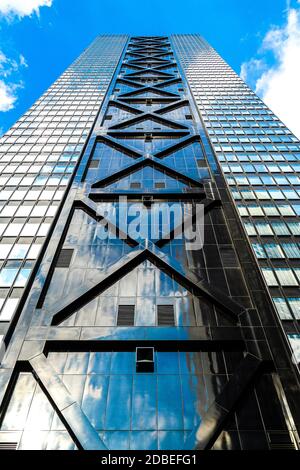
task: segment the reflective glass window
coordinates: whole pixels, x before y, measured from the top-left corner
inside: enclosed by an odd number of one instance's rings
[[[269,258],[284,258],[284,255],[280,245],[279,245],[275,243],[267,243],[269,244],[264,244],[264,248]]]
[[[294,274],[292,269],[288,268],[274,268],[276,275],[281,286],[297,286],[298,282]]]
[[[292,318],[292,316],[287,304],[284,298],[273,298],[274,303],[277,311],[281,320],[291,320]]]
[[[262,268],[262,272],[266,281],[267,285],[270,286],[277,286],[278,284],[278,283],[274,274],[273,270],[270,268]]]

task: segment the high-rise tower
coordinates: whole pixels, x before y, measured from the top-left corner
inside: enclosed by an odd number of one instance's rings
[[[37,449],[254,449],[299,448],[299,381],[297,365],[300,265],[298,257],[300,229],[298,214],[300,143],[199,35],[176,35],[169,37],[100,36],[4,137],[1,156],[2,182],[1,282],[3,335],[0,377],[1,393],[0,448]],[[184,223],[177,224],[175,215],[167,225],[166,213],[181,213],[205,244],[194,247],[184,238]],[[149,219],[158,213],[153,231],[142,231]],[[142,224],[134,223],[138,207],[144,218]]]

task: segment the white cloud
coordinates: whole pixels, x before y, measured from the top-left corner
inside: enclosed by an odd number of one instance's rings
[[[23,86],[19,79],[18,73],[19,67],[27,67],[26,61],[23,55],[19,55],[18,60],[8,58],[0,49],[0,111],[5,112],[13,109],[17,99],[16,90]]]
[[[261,59],[253,58],[247,62],[244,62],[241,66],[240,77],[245,81],[251,81],[251,86],[255,85],[256,80],[258,79],[262,72],[266,69],[266,65],[264,61]]]
[[[17,96],[15,95],[15,91],[14,87],[7,84],[2,80],[0,80],[0,111],[7,111],[12,110],[17,99]]]
[[[25,16],[29,16],[34,13],[39,14],[39,9],[44,6],[51,7],[52,3],[52,0],[0,0],[0,14],[11,17],[12,16],[17,16],[21,18]]]
[[[300,7],[294,8],[288,8],[286,21],[283,27],[272,27],[267,33],[264,38],[260,49],[255,57],[241,66],[241,76],[256,92],[280,119],[300,138],[300,120],[299,116],[300,102],[299,82],[300,78]],[[272,54],[274,65],[268,69],[267,62],[267,54]]]

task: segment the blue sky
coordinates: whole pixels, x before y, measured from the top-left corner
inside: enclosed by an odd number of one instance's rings
[[[293,124],[291,117],[296,99],[291,100],[291,90],[287,91],[287,79],[293,80],[289,75],[299,72],[299,65],[292,64],[290,52],[299,54],[295,62],[300,63],[300,0],[197,0],[19,0],[0,0],[0,130],[6,131],[46,89],[93,39],[97,34],[108,33],[153,34],[164,34],[194,32],[202,34],[233,68],[238,73],[242,73],[243,78],[271,105],[275,102],[275,112],[296,132],[300,133],[300,125]],[[278,90],[282,90],[281,109],[278,103]],[[270,85],[275,82],[275,92],[270,89]],[[278,84],[278,73],[282,82]],[[290,108],[286,105],[290,98]],[[294,116],[294,121],[298,120],[298,116]]]

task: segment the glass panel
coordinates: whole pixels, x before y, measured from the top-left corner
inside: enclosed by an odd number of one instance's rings
[[[157,416],[156,389],[157,380],[155,376],[148,374],[141,374],[134,377],[133,385],[132,408],[132,429],[156,429]]]
[[[300,363],[300,335],[298,334],[288,334],[288,337],[291,344],[291,346],[293,350],[296,362],[296,363]]]
[[[182,400],[180,382],[179,377],[170,375],[168,376],[158,375],[157,379],[158,381],[158,428],[162,430],[172,429],[183,429]]]
[[[272,269],[270,268],[262,268],[262,272],[266,281],[267,285],[270,286],[277,286],[278,284]]]
[[[300,298],[288,298],[287,300],[292,312],[297,320],[300,320]]]
[[[130,429],[131,402],[132,388],[132,375],[112,375],[110,378],[108,395],[106,417],[106,430],[126,430]],[[118,412],[116,412],[117,404],[122,404],[122,406],[118,406]]]
[[[271,244],[265,244],[264,247],[267,254],[269,258],[284,258],[284,255],[280,246],[280,245],[273,243],[269,243]]]
[[[292,316],[290,312],[287,304],[284,298],[273,298],[274,303],[277,311],[279,315],[280,319],[284,320],[288,320],[292,319]]]
[[[5,304],[3,308],[2,309],[0,316],[0,321],[10,321],[15,311],[19,301],[19,298],[10,298],[8,299],[7,299]]]
[[[18,270],[18,269],[3,268],[0,273],[0,287],[10,287],[13,283],[17,274]]]
[[[300,258],[300,250],[297,244],[293,243],[282,243],[282,247],[286,256],[289,258],[293,259],[297,259]]]
[[[281,286],[297,286],[298,284],[297,280],[294,275],[292,269],[286,268],[274,268],[275,272]]]

